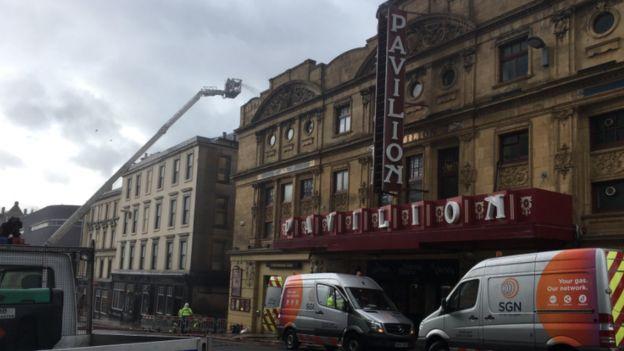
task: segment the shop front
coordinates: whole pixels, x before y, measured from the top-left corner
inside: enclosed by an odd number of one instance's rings
[[[231,251],[230,260],[231,264],[228,324],[230,330],[244,328],[255,333],[275,333],[277,326],[277,318],[279,303],[279,295],[283,283],[288,276],[311,272],[310,256],[309,252],[299,251],[284,252],[277,250],[267,250],[262,249],[242,252]]]
[[[444,200],[424,201],[402,205],[390,205],[375,209],[368,208],[288,219],[282,223],[282,235],[274,245],[284,251],[306,249],[311,250],[312,271],[354,273],[359,270],[376,280],[385,290],[400,310],[417,323],[439,306],[441,298],[445,296],[466,271],[479,261],[490,257],[535,251],[558,249],[571,245],[574,241],[574,229],[572,225],[572,200],[570,196],[538,189],[523,189],[484,195],[456,197]]]

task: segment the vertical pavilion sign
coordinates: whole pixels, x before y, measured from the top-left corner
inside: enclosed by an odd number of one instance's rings
[[[378,17],[378,39],[376,97],[375,131],[374,138],[374,186],[376,192],[399,192],[403,183],[403,131],[405,88],[405,67],[407,55],[406,45],[406,37],[407,17],[405,12],[393,7],[389,6],[379,11]]]

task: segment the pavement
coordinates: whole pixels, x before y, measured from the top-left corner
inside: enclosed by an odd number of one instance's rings
[[[250,333],[236,334],[225,333],[221,334],[211,334],[207,335],[201,334],[179,334],[156,332],[145,330],[139,326],[127,323],[122,323],[118,320],[102,319],[93,319],[93,334],[104,333],[116,333],[139,334],[156,336],[177,337],[191,336],[192,337],[211,337],[214,346],[214,350],[256,350],[260,351],[275,350],[284,350],[283,343],[277,339],[275,335],[267,334],[252,334]]]

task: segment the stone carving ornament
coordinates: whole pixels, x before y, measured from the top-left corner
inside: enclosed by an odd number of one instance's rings
[[[302,85],[288,85],[290,86],[283,87],[276,93],[272,96],[268,100],[257,114],[256,120],[263,119],[305,102],[315,97],[315,93]]]
[[[569,146],[567,144],[563,144],[563,145],[555,156],[555,170],[561,174],[565,178],[570,170],[572,169],[572,153]]]
[[[591,175],[592,179],[599,178],[613,177],[617,176],[624,175],[624,150],[622,149],[591,156]]]
[[[408,46],[411,53],[418,52],[441,44],[459,37],[473,30],[475,25],[467,21],[459,18],[446,15],[437,14],[435,15],[429,15],[412,23],[409,28],[408,41]]]
[[[572,14],[572,9],[565,9],[554,14],[551,18],[551,20],[554,25],[553,32],[558,39],[562,39],[568,31],[569,29],[570,18]]]
[[[461,175],[461,181],[464,186],[466,191],[468,191],[473,183],[476,181],[477,171],[477,170],[473,168],[471,164],[467,162],[461,169],[460,173]]]
[[[498,188],[500,189],[515,188],[524,187],[529,185],[529,169],[528,164],[521,164],[517,165],[503,166],[499,172],[499,177]]]

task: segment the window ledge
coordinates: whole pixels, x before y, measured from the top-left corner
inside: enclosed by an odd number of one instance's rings
[[[621,144],[613,144],[607,145],[600,147],[598,147],[590,151],[590,155],[596,155],[604,153],[608,153],[614,151],[618,151],[624,149],[624,143],[619,143]]]
[[[599,212],[595,212],[587,215],[581,216],[581,219],[585,220],[586,219],[598,219],[605,218],[620,217],[624,217],[624,210],[620,210],[622,211]]]
[[[527,74],[527,75],[515,78],[514,79],[502,82],[499,82],[492,86],[492,89],[498,89],[507,86],[522,82],[528,80],[534,76],[533,74]]]

